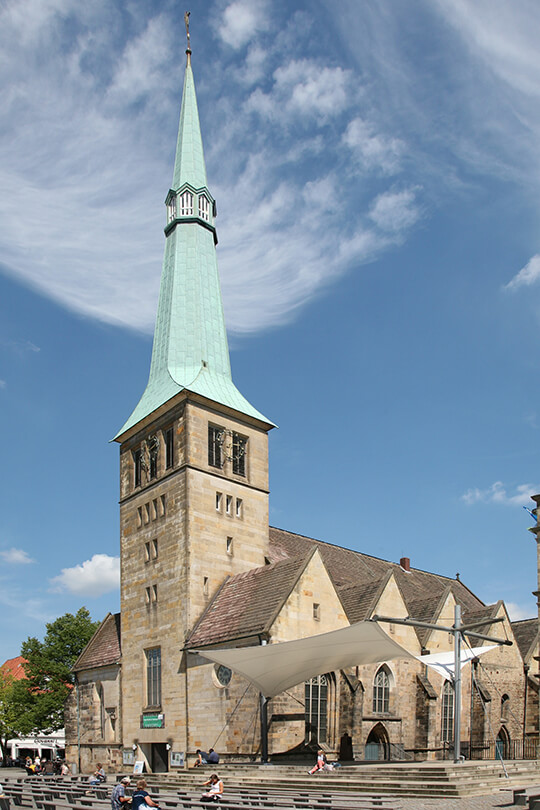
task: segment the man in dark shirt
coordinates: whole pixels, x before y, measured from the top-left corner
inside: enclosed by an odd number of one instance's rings
[[[212,748],[210,749],[209,750],[207,760],[208,764],[215,764],[219,763],[219,755]]]

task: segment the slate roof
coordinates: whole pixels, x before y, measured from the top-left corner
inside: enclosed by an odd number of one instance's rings
[[[23,665],[28,662],[23,656],[18,656],[7,660],[0,668],[2,675],[7,676],[16,680],[21,680],[26,678],[26,673]]]
[[[119,662],[121,658],[121,626],[120,613],[114,614],[109,613],[105,618],[75,663],[72,669],[76,671],[111,665]]]
[[[511,622],[512,629],[524,661],[537,639],[539,627],[537,618]]]
[[[485,610],[485,604],[459,580],[413,568],[406,572],[400,564],[276,528],[270,527],[270,560],[297,556],[311,549],[317,548],[343,600],[351,621],[358,621],[359,617],[366,618],[367,603],[376,586],[392,571],[411,616],[422,618],[412,613],[414,608],[422,612],[422,617],[429,621],[434,615],[445,592],[451,590],[457,602],[462,605],[464,613]],[[354,592],[359,602],[354,606]]]
[[[303,556],[284,560],[236,575],[226,580],[194,628],[187,641],[186,646],[191,648],[242,639],[267,632],[304,569],[312,552]]]

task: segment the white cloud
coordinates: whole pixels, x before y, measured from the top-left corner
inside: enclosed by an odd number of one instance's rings
[[[510,495],[502,481],[496,481],[489,487],[482,490],[478,488],[471,488],[460,497],[468,505],[472,505],[479,502],[486,503],[494,503],[513,506],[529,506],[531,503],[531,496],[540,493],[540,485],[530,484],[522,484],[515,487],[514,493]]]
[[[526,286],[531,286],[540,280],[540,254],[533,255],[528,263],[513,277],[509,283],[504,286],[504,289],[514,290],[515,289]]]
[[[48,12],[26,46],[18,35],[22,17],[15,2],[9,4],[13,14],[0,11],[0,82],[8,91],[0,112],[0,207],[2,264],[5,270],[69,308],[96,319],[150,332],[154,324],[163,247],[164,195],[169,183],[182,76],[180,61],[174,57],[172,17],[164,13],[141,20],[138,29],[124,40],[126,27],[114,17],[117,8],[100,2],[87,8],[68,0],[45,0]],[[354,142],[355,126],[347,132],[360,164],[377,172],[376,184],[364,192],[350,168],[343,169],[343,137],[349,120],[356,117],[361,81],[352,71],[326,63],[322,58],[291,59],[291,36],[297,44],[310,36],[289,19],[267,48],[261,38],[272,23],[266,3],[237,2],[227,5],[220,35],[250,45],[228,70],[218,48],[213,55],[212,82],[196,80],[203,120],[205,103],[212,106],[212,131],[205,131],[210,187],[218,201],[219,261],[228,329],[237,333],[256,332],[283,323],[339,275],[375,258],[415,223],[415,203],[402,197],[374,203],[369,217],[370,198],[387,192],[385,176],[397,170],[403,142],[373,125],[364,123],[362,144]],[[31,208],[33,240],[28,241],[26,212]],[[21,0],[29,11],[36,0]],[[324,214],[325,228],[314,220]],[[85,15],[94,14],[90,26]]]
[[[246,107],[273,121],[281,121],[285,118],[302,119],[316,117],[325,122],[330,116],[339,114],[352,103],[349,94],[352,76],[350,72],[339,67],[330,68],[312,60],[292,60],[277,68],[273,75],[274,82],[271,92],[265,93],[258,87],[252,94]]]
[[[120,557],[114,557],[104,554],[94,554],[91,559],[73,567],[62,569],[61,574],[51,579],[50,583],[53,591],[68,591],[73,594],[83,596],[99,596],[117,589],[120,583]]]
[[[369,216],[381,230],[392,232],[404,231],[416,223],[421,213],[415,203],[415,190],[410,188],[399,192],[389,191],[378,195],[370,209]]]
[[[36,562],[28,555],[28,553],[21,549],[12,548],[4,551],[0,551],[0,557],[4,563],[11,564],[28,564]]]
[[[226,7],[223,13],[221,23],[217,29],[222,40],[235,49],[241,48],[258,33],[266,30],[268,26],[267,11],[267,3],[262,0],[236,0]]]
[[[397,173],[400,169],[401,158],[404,150],[404,144],[402,140],[377,132],[373,124],[357,116],[349,124],[343,136],[343,142],[347,145],[363,168],[367,170],[377,170],[389,175]]]
[[[535,618],[533,605],[523,605],[512,602],[505,602],[506,607],[511,621],[518,621],[530,618]]]
[[[6,388],[7,384],[6,380],[0,379],[0,389],[2,389]]]

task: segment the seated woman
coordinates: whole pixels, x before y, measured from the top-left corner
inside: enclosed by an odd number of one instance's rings
[[[132,810],[139,810],[147,805],[159,809],[159,805],[154,802],[146,790],[147,784],[146,779],[138,779],[136,785],[136,789],[133,793],[131,799],[131,806]]]
[[[212,801],[217,802],[223,794],[224,788],[222,780],[219,779],[218,775],[214,773],[207,782],[205,782],[203,786],[208,786],[208,791],[201,796],[201,801]]]

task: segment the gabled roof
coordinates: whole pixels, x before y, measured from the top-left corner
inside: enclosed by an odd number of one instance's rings
[[[346,612],[350,624],[369,619],[392,574],[390,570],[386,576],[379,580],[375,580],[370,583],[349,585],[343,586],[338,589],[338,593]]]
[[[14,680],[22,680],[27,677],[24,665],[28,660],[21,656],[16,657],[8,660],[0,667],[0,672],[5,676]]]
[[[513,622],[512,621],[511,626],[517,643],[523,658],[526,661],[538,639],[539,625],[537,617]]]
[[[297,557],[254,569],[234,576],[226,580],[196,625],[186,641],[186,647],[197,647],[221,643],[264,634],[268,631],[312,556],[312,551],[302,557]]]
[[[413,605],[421,609],[424,615],[430,617],[434,616],[442,598],[451,590],[454,597],[465,611],[478,611],[485,608],[484,603],[477,597],[459,580],[413,568],[406,572],[399,563],[395,563],[318,540],[289,532],[278,528],[270,527],[270,547],[269,558],[273,560],[297,556],[301,553],[306,553],[310,549],[317,548],[330,575],[343,597],[344,604],[351,612],[350,620],[356,620],[356,616],[366,609],[366,602],[390,571],[393,573],[410,615],[419,618],[412,613]],[[356,609],[352,605],[351,593],[355,593],[361,601]],[[354,585],[354,592],[348,592],[344,589]],[[361,596],[365,591],[365,597]]]
[[[73,666],[72,671],[77,671],[116,664],[120,662],[121,656],[121,613],[113,614],[109,613],[98,628],[86,646]]]

